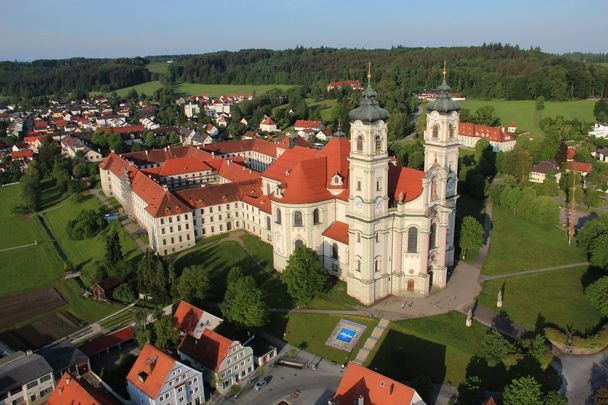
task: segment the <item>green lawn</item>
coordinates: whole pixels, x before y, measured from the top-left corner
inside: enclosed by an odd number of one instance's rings
[[[578,100],[558,102],[553,102],[549,101],[545,102],[545,109],[539,114],[536,112],[534,100],[481,100],[469,99],[460,102],[461,106],[473,112],[482,106],[491,105],[495,108],[495,114],[500,117],[503,126],[507,126],[510,122],[514,121],[519,129],[525,131],[529,131],[534,135],[544,136],[539,126],[539,120],[543,117],[553,117],[561,115],[568,119],[572,119],[576,118],[582,121],[595,122],[593,114],[594,101],[590,100]]]
[[[271,246],[262,242],[252,236],[244,238],[247,247],[251,255],[236,242],[230,240],[222,241],[204,239],[193,248],[178,256],[175,263],[176,268],[179,272],[185,267],[191,265],[202,265],[210,271],[211,283],[214,287],[209,300],[218,302],[222,301],[226,288],[226,278],[230,269],[236,266],[241,268],[245,273],[254,276],[260,288],[266,292],[269,306],[274,307],[291,307],[285,287],[280,280],[280,274],[273,269],[271,264],[267,262],[268,258],[272,259],[271,254]]]
[[[328,99],[315,102],[313,98],[307,98],[306,102],[309,108],[317,108],[320,110],[321,120],[324,121],[329,121],[331,118],[333,109],[337,104],[337,99]]]
[[[523,218],[510,213],[494,204],[493,211],[493,225],[488,255],[482,269],[482,273],[489,275],[515,272],[581,262],[586,262],[585,252],[574,244],[568,247],[566,236],[566,231],[555,227],[543,228]]]
[[[377,324],[378,320],[364,317],[324,314],[314,314],[293,312],[288,314],[273,314],[269,332],[295,346],[320,356],[324,358],[341,364],[354,359],[361,348]],[[340,319],[345,319],[366,325],[366,329],[353,349],[350,353],[330,347],[324,344],[333,331]]]
[[[245,85],[215,84],[180,83],[174,86],[175,93],[183,95],[200,95],[208,92],[210,96],[214,96],[228,95],[232,93],[255,93],[257,96],[263,94],[273,89],[287,90],[295,85],[271,84],[273,85]],[[126,96],[134,88],[138,94],[144,93],[150,97],[156,90],[163,87],[160,81],[151,81],[115,90],[118,96]],[[109,95],[114,91],[109,91],[102,94]]]
[[[119,310],[125,306],[119,303],[103,302],[97,301],[90,298],[86,299],[82,297],[82,290],[74,279],[58,281],[55,286],[68,303],[64,306],[60,307],[57,311],[68,311],[78,318],[82,320],[87,324],[92,323],[109,315]]]
[[[455,386],[467,376],[467,368],[473,357],[479,350],[488,328],[476,322],[469,329],[465,325],[465,315],[455,312],[450,312],[443,315],[405,321],[391,322],[381,339],[369,356],[365,365],[383,374],[400,381],[408,381],[419,375],[425,375],[431,378],[434,383],[443,383]],[[488,369],[484,371],[490,379],[490,386],[504,384],[509,381],[506,370],[502,369]]]
[[[42,227],[37,218],[14,213],[13,207],[20,203],[21,185],[0,188],[0,228],[5,231],[0,233],[0,249],[8,248],[37,242],[37,245],[8,251],[0,252],[0,277],[3,281],[0,285],[0,297],[21,293],[32,289],[50,286],[62,274],[63,265],[52,244]]]
[[[556,324],[562,329],[571,324],[576,329],[581,332],[594,327],[600,322],[601,315],[588,301],[584,295],[581,280],[587,270],[587,266],[575,268],[522,276],[500,280],[486,281],[478,301],[489,308],[495,308],[498,291],[505,285],[503,305],[502,309],[509,315],[510,319],[530,330],[535,330],[538,319],[544,324]]]
[[[92,265],[95,261],[103,258],[105,251],[105,246],[104,237],[109,227],[93,238],[81,240],[74,240],[69,237],[67,233],[67,226],[68,222],[76,217],[81,211],[86,209],[101,210],[104,206],[99,200],[92,196],[88,196],[83,200],[77,203],[70,199],[58,207],[43,214],[46,222],[71,262],[78,268],[87,268]],[[135,243],[129,234],[121,228],[119,222],[111,225],[120,228],[120,235],[123,253],[127,257],[133,257],[141,253],[137,248]]]
[[[349,310],[361,304],[354,298],[348,295],[346,282],[331,278],[331,286],[328,291],[317,295],[307,307],[314,309],[324,309],[345,310]]]

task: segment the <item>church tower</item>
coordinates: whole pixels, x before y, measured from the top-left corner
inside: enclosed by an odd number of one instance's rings
[[[387,121],[390,113],[380,107],[376,100],[377,93],[371,88],[371,62],[368,71],[368,87],[363,91],[360,106],[349,113],[351,138],[349,180],[350,185],[349,200],[346,216],[349,227],[349,256],[347,280],[347,292],[365,304],[369,304],[388,295],[390,291],[390,271],[388,243],[391,237],[390,232],[388,183]]]
[[[438,94],[436,99],[427,103],[427,114],[426,129],[424,134],[425,150],[425,160],[424,169],[429,185],[428,203],[432,213],[431,223],[429,261],[430,266],[433,273],[433,286],[442,287],[447,284],[447,267],[454,265],[454,244],[455,216],[457,195],[458,145],[457,136],[460,104],[451,99],[449,92],[450,88],[446,82],[446,67],[444,61],[443,76],[443,81],[438,90]]]

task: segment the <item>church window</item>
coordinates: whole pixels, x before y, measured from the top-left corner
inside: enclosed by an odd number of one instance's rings
[[[357,242],[360,243],[361,241],[360,233],[357,233]]]
[[[436,229],[437,227],[435,223],[434,222],[431,226],[430,231],[430,248],[432,249],[437,247],[436,238],[437,240]]]
[[[454,138],[455,132],[455,125],[453,124],[449,124],[449,137],[450,139]]]
[[[410,253],[414,253],[418,251],[417,245],[418,243],[418,231],[416,227],[411,227],[408,229],[407,242],[407,252]]]
[[[315,209],[313,212],[313,222],[316,226],[316,224],[320,224],[320,214],[319,209]]]
[[[271,229],[271,221],[270,216],[267,216],[266,219],[266,229],[269,230]]]
[[[361,135],[357,137],[356,143],[357,151],[362,151],[363,149],[363,138]]]
[[[358,258],[357,261],[357,266],[356,268],[357,272],[361,272],[361,259]]]
[[[436,139],[439,137],[439,125],[437,124],[433,126],[432,132],[432,136],[435,140]]]
[[[297,239],[294,244],[295,248],[296,249],[303,246],[304,244],[304,243],[301,239]]]
[[[375,240],[377,244],[379,241],[379,234],[377,231],[375,234]]]
[[[358,180],[357,183],[356,189],[357,191],[361,191],[361,181]]]
[[[382,141],[380,136],[376,136],[375,139],[375,151],[376,153],[380,153],[382,148]]]
[[[337,243],[333,243],[332,248],[332,258],[336,260],[338,260],[339,256],[338,255],[338,247]]]
[[[293,226],[295,227],[299,227],[303,226],[302,213],[301,211],[295,211],[293,214]]]
[[[276,208],[275,213],[275,223],[277,224],[281,224],[281,210],[278,208]]]

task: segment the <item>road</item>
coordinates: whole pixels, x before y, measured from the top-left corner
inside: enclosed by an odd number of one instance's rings
[[[562,376],[562,393],[566,393],[569,404],[585,404],[594,391],[608,380],[608,348],[602,352],[592,355],[571,355],[565,354],[555,351],[555,354],[560,357],[554,357],[552,365]]]

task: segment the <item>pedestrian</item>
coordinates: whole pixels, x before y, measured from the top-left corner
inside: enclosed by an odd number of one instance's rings
[[[401,309],[404,309],[405,307],[405,303],[406,302],[402,303]]]

